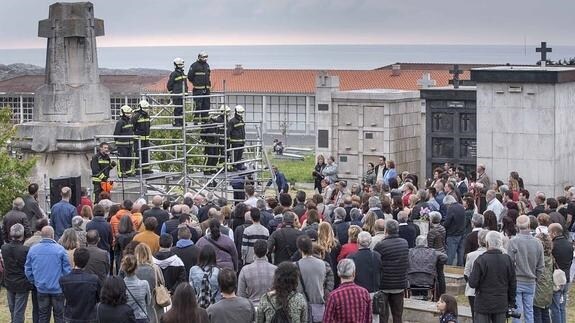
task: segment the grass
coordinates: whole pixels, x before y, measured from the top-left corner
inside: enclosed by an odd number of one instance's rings
[[[271,155],[270,162],[278,167],[279,171],[281,171],[285,176],[289,183],[313,183],[312,171],[314,170],[315,162],[315,157],[312,155],[308,155],[304,156],[304,160],[298,160],[278,159]]]

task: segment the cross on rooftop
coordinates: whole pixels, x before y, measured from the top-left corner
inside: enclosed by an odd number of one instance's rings
[[[453,75],[452,83],[455,89],[459,88],[460,82],[459,75],[463,73],[463,71],[459,69],[459,65],[457,64],[456,63],[453,67],[453,69],[449,70],[449,73]]]
[[[436,85],[436,81],[432,79],[430,73],[424,73],[421,79],[417,80],[417,85],[421,87],[422,88],[427,88],[432,87]]]
[[[548,53],[552,52],[552,48],[548,48],[546,42],[541,42],[541,47],[536,48],[536,52],[542,53],[541,54],[541,67],[545,67],[546,66],[547,58],[547,53]]]

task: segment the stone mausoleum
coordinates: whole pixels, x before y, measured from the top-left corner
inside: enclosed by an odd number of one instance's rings
[[[353,181],[360,181],[370,161],[376,165],[381,154],[395,162],[398,172],[405,171],[421,174],[421,153],[424,149],[421,140],[421,134],[423,123],[421,115],[421,101],[418,91],[384,90],[371,90],[339,91],[339,77],[320,74],[316,79],[316,125],[317,129],[316,146],[316,154],[323,154],[326,158],[332,154],[336,159],[340,178]]]

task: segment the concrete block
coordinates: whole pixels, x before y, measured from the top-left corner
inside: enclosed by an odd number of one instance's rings
[[[530,119],[537,123],[537,132],[540,134],[553,134],[555,131],[554,126],[554,122],[556,111],[552,109],[537,109],[535,113],[536,117],[529,116],[524,119]],[[573,116],[573,109],[569,115]]]
[[[530,151],[534,159],[541,160],[551,160],[554,155],[554,150],[555,144],[554,139],[554,135],[540,134],[533,138],[534,136],[529,136],[535,141],[524,141],[525,144],[529,144],[525,147],[530,147],[529,151]]]
[[[479,132],[478,130],[477,135],[477,157],[480,158],[488,158],[493,157],[493,134],[490,132]]]
[[[493,164],[491,169],[492,179],[506,179],[509,173],[509,159],[505,158],[494,158],[492,162]]]
[[[508,152],[511,141],[508,133],[496,132],[494,132],[493,135],[492,150],[493,148],[493,157],[496,158],[509,158],[509,154]]]

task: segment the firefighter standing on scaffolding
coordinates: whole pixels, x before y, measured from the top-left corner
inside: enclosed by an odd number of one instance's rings
[[[228,125],[228,136],[230,145],[233,150],[232,154],[233,158],[232,161],[234,165],[235,170],[245,170],[243,163],[239,163],[242,159],[243,152],[245,143],[245,125],[243,117],[245,110],[243,106],[237,105],[235,108],[235,114],[233,118],[229,120]]]
[[[132,159],[133,137],[114,137],[117,151],[120,158],[120,166],[118,170],[118,177],[127,177],[135,175],[132,168]],[[132,107],[125,105],[120,108],[121,114],[121,118],[117,121],[114,132],[114,136],[134,136],[133,125],[130,120],[132,112]]]
[[[134,141],[135,161],[135,168],[137,173],[148,174],[152,173],[151,167],[149,164],[149,152],[148,148],[150,145],[150,118],[148,112],[143,109],[149,108],[150,104],[147,100],[141,100],[139,103],[139,108],[133,112],[131,120],[133,127],[133,132],[136,137]]]
[[[175,58],[173,62],[175,69],[170,75],[167,85],[167,90],[172,94],[180,94],[171,97],[171,101],[175,106],[173,111],[174,119],[172,123],[174,127],[183,127],[183,98],[181,94],[188,91],[186,76],[184,72],[184,60],[181,58]]]
[[[211,84],[210,77],[210,67],[207,62],[208,54],[203,51],[198,54],[198,60],[192,64],[188,72],[188,79],[193,85],[193,96],[205,96],[210,95]],[[208,110],[210,110],[210,97],[201,97],[197,98],[194,98],[195,108],[194,121],[195,125],[197,122],[204,123],[210,122],[208,114]]]
[[[91,170],[92,176],[92,180],[94,191],[94,199],[95,203],[99,202],[100,198],[100,194],[103,190],[103,185],[106,186],[108,185],[109,174],[110,170],[116,166],[116,162],[111,160],[109,154],[110,152],[108,143],[102,141],[99,145],[98,153],[93,156],[90,163]]]
[[[226,158],[228,158],[226,151],[226,136],[224,125],[228,121],[228,117],[231,110],[229,106],[223,104],[220,108],[219,114],[215,120],[215,122],[218,126],[217,131],[219,146],[217,149],[217,153],[220,157],[218,158],[216,166],[220,168],[224,166]],[[228,144],[229,147],[229,141]]]
[[[205,142],[204,151],[205,156],[206,154],[206,163],[205,165],[204,174],[211,175],[217,173],[217,165],[219,158],[220,150],[218,146],[220,144],[219,135],[220,129],[222,124],[218,122],[220,121],[220,115],[221,114],[217,111],[209,111],[209,119],[206,124],[202,131],[202,138]]]

